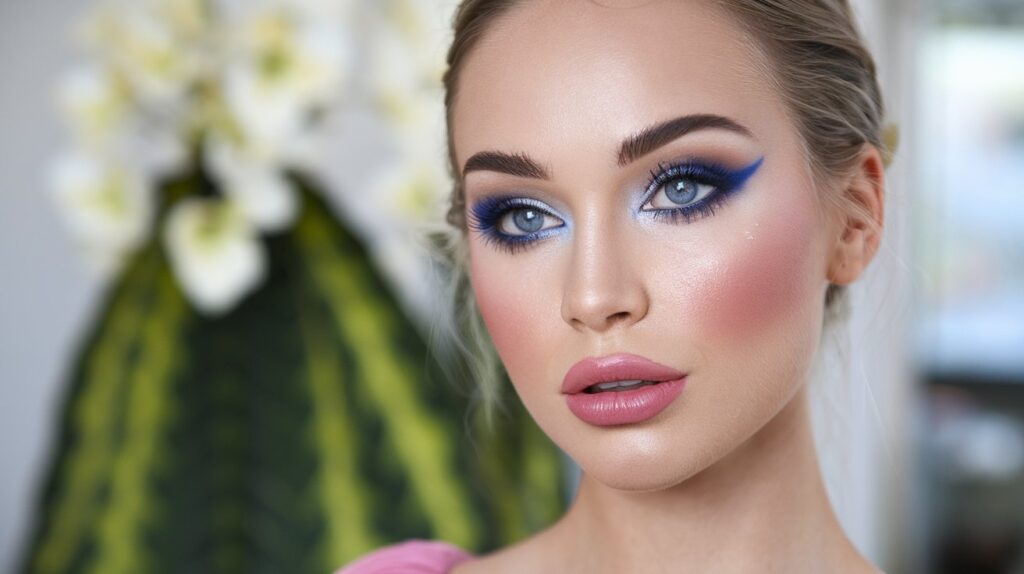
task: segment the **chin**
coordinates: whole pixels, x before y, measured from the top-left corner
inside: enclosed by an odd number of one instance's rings
[[[591,477],[605,486],[620,491],[641,493],[662,491],[673,487],[686,480],[686,477],[681,478],[675,475],[656,476],[649,474],[632,473],[628,474],[618,473],[606,475],[599,473],[586,473]]]
[[[633,492],[650,492],[664,490],[675,486],[698,474],[714,463],[717,458],[710,448],[700,453],[688,445],[675,443],[663,444],[640,431],[630,430],[623,433],[634,435],[616,437],[616,446],[596,444],[586,452],[574,453],[567,451],[588,477],[610,488]]]

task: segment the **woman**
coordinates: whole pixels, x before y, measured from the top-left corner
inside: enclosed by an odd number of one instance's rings
[[[456,183],[449,219],[465,238],[468,274],[481,316],[519,397],[545,433],[581,466],[582,475],[574,502],[562,520],[521,543],[487,556],[475,557],[444,543],[415,541],[381,550],[344,570],[345,574],[410,571],[464,574],[507,572],[878,572],[851,544],[835,518],[822,483],[808,417],[807,374],[827,320],[847,285],[859,278],[879,247],[885,189],[881,129],[882,106],[873,63],[858,37],[846,2],[837,0],[516,1],[468,0],[460,6],[446,80],[450,152]]]

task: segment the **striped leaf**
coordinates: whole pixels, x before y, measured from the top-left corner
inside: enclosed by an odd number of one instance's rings
[[[380,545],[412,537],[445,539],[478,553],[508,544],[552,522],[564,508],[563,477],[558,454],[516,401],[495,432],[486,432],[476,418],[467,418],[467,388],[444,378],[414,324],[406,317],[356,238],[341,226],[317,194],[304,187],[302,216],[291,231],[267,239],[272,268],[264,285],[229,314],[211,319],[193,311],[176,285],[159,244],[154,242],[137,255],[111,290],[80,351],[67,388],[59,438],[21,571],[30,574],[183,572],[194,573],[325,573]],[[198,176],[169,185],[167,198],[211,191]]]

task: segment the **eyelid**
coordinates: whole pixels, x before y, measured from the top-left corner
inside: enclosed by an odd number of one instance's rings
[[[653,196],[667,183],[673,179],[683,177],[689,177],[699,183],[715,186],[715,191],[712,195],[734,191],[740,188],[758,171],[764,160],[763,155],[753,162],[740,168],[732,168],[720,162],[698,158],[691,158],[668,162],[659,162],[656,168],[651,170],[649,181],[643,193],[640,204],[641,208],[649,202]]]
[[[530,197],[516,196],[488,196],[475,201],[469,211],[468,224],[470,228],[478,232],[484,242],[510,254],[526,249],[557,233],[566,226],[566,219],[557,214],[556,210],[544,202]],[[500,231],[499,227],[503,218],[507,217],[514,209],[530,208],[544,213],[545,217],[556,219],[559,224],[526,234],[512,234]]]
[[[475,201],[470,209],[469,220],[470,227],[478,231],[484,231],[497,222],[497,218],[516,208],[528,207],[540,210],[547,215],[555,218],[565,223],[566,219],[560,215],[550,206],[545,202],[530,197],[505,195],[503,196],[486,196]],[[485,219],[492,219],[490,225],[486,225]]]

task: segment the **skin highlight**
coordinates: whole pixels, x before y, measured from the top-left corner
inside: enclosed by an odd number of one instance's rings
[[[807,373],[820,340],[827,286],[855,281],[877,250],[884,182],[880,153],[868,145],[850,175],[835,184],[858,198],[872,222],[827,208],[787,109],[764,70],[771,68],[724,11],[707,2],[652,2],[624,11],[587,2],[536,0],[516,7],[487,31],[466,61],[452,118],[454,153],[463,172],[467,212],[486,198],[511,195],[540,202],[562,226],[516,253],[501,250],[477,229],[467,231],[470,278],[484,322],[520,399],[540,426],[584,470],[579,490],[570,510],[557,524],[517,545],[456,567],[455,572],[670,572],[682,565],[695,572],[877,572],[850,544],[834,516],[822,484],[810,428],[806,390]],[[632,352],[688,373],[686,390],[667,409],[643,423],[598,429],[570,413],[559,390],[564,373],[580,358]],[[683,223],[655,219],[640,211],[652,169],[697,158],[739,169],[764,159],[746,182],[710,215]],[[711,114],[730,120],[742,130],[714,126],[688,132],[624,163],[621,143],[644,129],[679,116]],[[505,160],[468,161],[496,151]],[[516,158],[529,157],[533,167],[512,161]]]

